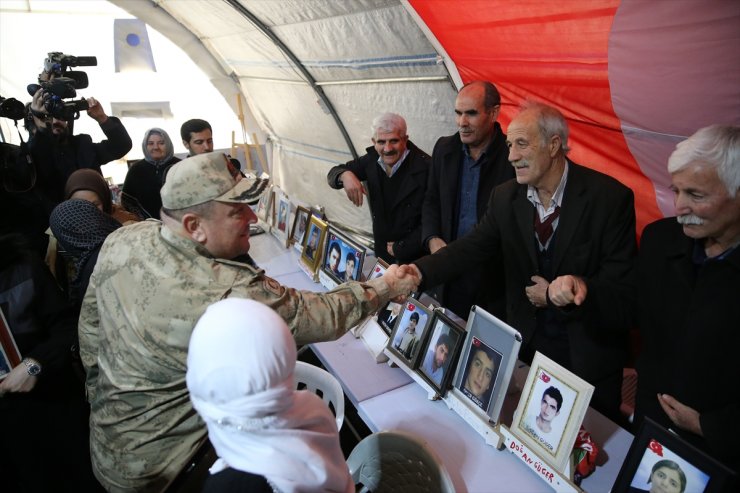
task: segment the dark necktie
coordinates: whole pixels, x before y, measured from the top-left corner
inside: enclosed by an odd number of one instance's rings
[[[534,226],[535,232],[541,245],[545,247],[553,232],[553,228],[552,224],[559,216],[560,208],[556,205],[554,212],[547,217],[544,222],[541,221],[539,215],[535,210],[535,219]]]

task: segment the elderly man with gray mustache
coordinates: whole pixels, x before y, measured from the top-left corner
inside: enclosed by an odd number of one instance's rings
[[[649,416],[704,450],[736,471],[740,470],[740,457],[735,446],[740,440],[740,430],[736,422],[740,412],[740,395],[735,388],[740,378],[740,367],[735,360],[735,353],[740,343],[740,247],[740,126],[713,125],[699,130],[688,139],[678,144],[668,163],[677,216],[656,221],[645,228],[638,260],[639,311],[638,320],[643,342],[643,349],[638,360],[637,425],[643,416]]]

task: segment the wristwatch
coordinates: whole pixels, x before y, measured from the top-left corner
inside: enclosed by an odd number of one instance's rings
[[[42,369],[41,365],[36,360],[29,358],[24,358],[23,361],[27,368],[27,373],[31,376],[37,376],[41,373]]]

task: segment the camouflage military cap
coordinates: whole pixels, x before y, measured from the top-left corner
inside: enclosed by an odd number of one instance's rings
[[[230,164],[229,159],[223,153],[213,152],[187,158],[173,165],[167,174],[165,183],[160,191],[163,207],[174,210],[186,208],[213,200],[221,202],[244,203],[256,203],[267,187],[268,181],[249,174],[242,178],[238,173],[235,179],[229,169]]]

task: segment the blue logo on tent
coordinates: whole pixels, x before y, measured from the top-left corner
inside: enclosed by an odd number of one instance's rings
[[[136,34],[132,33],[127,35],[126,40],[127,44],[134,47],[139,45],[140,43],[140,37]]]

